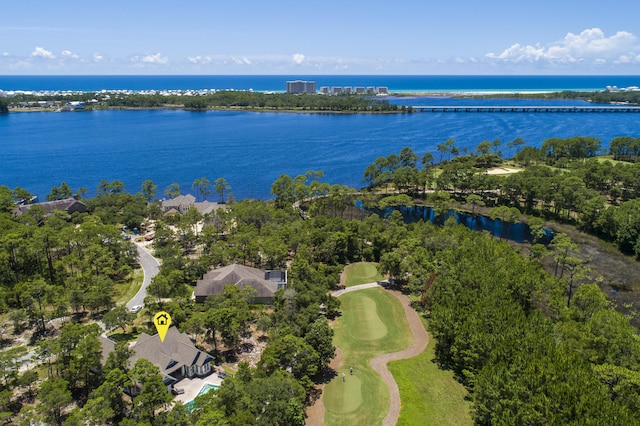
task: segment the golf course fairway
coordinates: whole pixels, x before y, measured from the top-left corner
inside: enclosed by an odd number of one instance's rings
[[[370,368],[369,361],[378,355],[402,350],[410,345],[412,337],[402,305],[394,296],[379,288],[372,288],[343,294],[340,298],[341,302],[342,315],[334,325],[334,343],[342,351],[343,361],[337,370],[337,376],[324,388],[323,401],[325,409],[325,425],[341,425],[350,424],[377,425],[381,424],[389,409],[389,398],[388,389],[381,377]],[[349,372],[353,367],[353,375]]]

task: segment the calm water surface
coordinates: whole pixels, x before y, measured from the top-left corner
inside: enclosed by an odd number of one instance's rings
[[[192,192],[191,182],[204,176],[213,182],[218,177],[226,177],[236,198],[270,198],[270,185],[282,173],[294,175],[313,169],[325,171],[325,181],[360,187],[364,168],[378,157],[398,152],[407,145],[420,155],[430,151],[438,158],[437,145],[452,137],[461,151],[465,148],[472,152],[481,141],[499,139],[505,142],[520,137],[533,146],[539,146],[546,138],[585,135],[601,138],[605,147],[613,137],[624,135],[640,137],[640,114],[600,113],[417,113],[413,114],[355,115],[225,112],[149,111],[95,111],[78,113],[16,113],[0,116],[0,185],[21,186],[44,198],[53,186],[65,181],[74,189],[86,186],[89,196],[95,195],[95,188],[102,179],[123,181],[128,192],[138,192],[143,181],[150,178],[159,186],[158,196],[170,183],[179,183],[183,193]],[[430,103],[435,100],[413,99],[401,101]],[[449,102],[439,97],[436,102]],[[448,100],[457,105],[461,100]],[[503,103],[507,100],[489,101]]]

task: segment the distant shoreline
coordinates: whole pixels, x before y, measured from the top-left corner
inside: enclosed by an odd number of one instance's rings
[[[176,104],[165,104],[167,105],[134,107],[122,106],[104,106],[90,107],[84,110],[70,112],[83,112],[104,110],[141,111],[165,110],[206,111],[264,112],[314,114],[396,114],[411,113],[411,111],[403,110],[377,111],[355,110],[345,110],[301,109],[278,109],[254,107],[223,107],[215,106],[202,109],[196,109]],[[397,91],[381,96],[371,96],[371,98],[378,100],[392,99],[445,98],[472,98],[495,97],[501,95],[508,97],[517,96],[521,99],[527,99],[527,95],[532,95],[531,100],[537,95],[560,93],[559,91],[528,91],[524,92],[516,91]],[[58,108],[47,107],[10,107],[8,112],[61,112]],[[319,94],[315,96],[328,96]]]

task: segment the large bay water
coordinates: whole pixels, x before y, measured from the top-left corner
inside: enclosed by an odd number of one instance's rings
[[[504,142],[523,137],[528,145],[539,146],[547,138],[583,135],[601,138],[605,147],[613,137],[624,135],[640,137],[640,114],[608,113],[425,113],[403,114],[312,114],[230,112],[144,111],[102,111],[67,113],[31,112],[0,115],[0,185],[21,186],[43,198],[53,186],[65,181],[75,190],[86,186],[89,196],[96,194],[96,187],[101,180],[122,180],[129,192],[138,192],[144,179],[152,179],[159,187],[159,196],[170,183],[179,183],[183,193],[192,192],[192,182],[205,176],[212,182],[219,177],[226,178],[236,198],[270,198],[270,184],[283,173],[295,175],[312,169],[325,171],[325,182],[360,187],[364,168],[378,157],[398,152],[407,145],[419,155],[430,152],[439,157],[435,146],[453,138],[462,153],[465,148],[472,152],[481,141],[499,139]],[[409,104],[460,103],[460,99],[423,97],[410,99],[389,99],[393,102]],[[482,101],[502,104],[515,103],[528,104],[532,101],[503,99]],[[554,82],[564,89],[571,79],[565,76],[565,82]],[[0,88],[10,89],[0,77]],[[63,90],[62,85],[48,90]],[[629,78],[622,83],[634,84]]]

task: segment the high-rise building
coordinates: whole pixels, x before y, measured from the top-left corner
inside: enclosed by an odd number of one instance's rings
[[[303,93],[310,94],[316,94],[316,81],[308,81],[296,80],[294,81],[287,81],[286,84],[287,89],[287,93],[292,94],[299,94]]]

